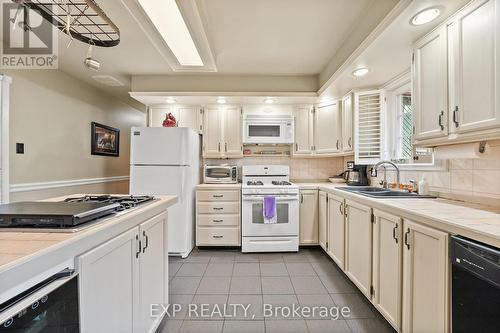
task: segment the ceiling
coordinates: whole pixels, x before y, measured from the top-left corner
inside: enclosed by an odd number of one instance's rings
[[[275,92],[279,101],[290,103],[290,94],[300,92],[297,101],[310,100],[314,97],[338,97],[353,88],[379,85],[409,68],[409,49],[412,42],[434,27],[438,22],[419,27],[409,26],[409,18],[420,9],[437,4],[444,9],[442,20],[464,4],[466,0],[246,0],[176,0],[205,64],[203,68],[182,68],[135,0],[95,0],[121,30],[121,43],[113,48],[94,48],[94,57],[102,63],[98,73],[87,70],[82,63],[87,51],[87,46],[75,40],[67,49],[68,37],[60,32],[59,45],[59,69],[93,85],[140,109],[144,109],[144,104],[159,103],[166,95],[199,96],[203,95],[214,96],[219,92],[243,98],[246,92],[252,92],[250,101],[256,101]],[[94,75],[109,75],[119,80],[123,85],[118,87],[107,86],[94,80]],[[365,77],[356,79],[350,74],[357,66],[368,66],[371,72]],[[156,92],[148,95],[139,92]],[[133,98],[128,94],[135,91]]]

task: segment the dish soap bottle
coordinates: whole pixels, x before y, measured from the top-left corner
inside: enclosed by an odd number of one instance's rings
[[[421,195],[427,195],[429,194],[428,183],[424,174],[421,178],[421,179],[418,184],[418,194]]]

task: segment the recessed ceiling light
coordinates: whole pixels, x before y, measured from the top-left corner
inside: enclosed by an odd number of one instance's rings
[[[177,103],[176,102],[176,100],[174,98],[170,97],[169,97],[167,98],[166,99],[166,103],[171,104]]]
[[[370,71],[366,68],[361,68],[354,70],[352,74],[357,77],[360,77],[365,75]]]
[[[273,104],[275,101],[275,99],[271,97],[268,97],[264,99],[264,102],[267,104]]]
[[[216,100],[218,104],[226,104],[227,101],[226,100],[224,97],[218,97],[220,98],[216,98],[218,99]]]
[[[175,0],[138,0],[147,15],[177,59],[182,66],[202,66],[204,65],[189,31]]]
[[[412,17],[411,21],[410,21],[412,25],[422,25],[430,22],[434,20],[439,16],[441,12],[439,8],[433,7],[435,8],[428,8],[421,11]]]

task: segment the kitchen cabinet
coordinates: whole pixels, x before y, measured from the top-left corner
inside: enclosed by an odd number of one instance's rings
[[[403,300],[402,331],[406,333],[433,332],[437,333],[448,332],[449,328],[448,291],[448,282],[449,278],[448,271],[448,234],[405,219],[403,225]]]
[[[150,127],[161,127],[168,113],[172,113],[177,121],[178,127],[188,127],[200,132],[202,131],[202,108],[198,105],[174,105],[176,106],[166,107],[165,106],[159,107],[154,106],[149,108],[149,120],[148,122]]]
[[[241,193],[240,189],[221,189],[219,185],[215,185],[207,189],[198,189],[196,193],[196,246],[241,246]]]
[[[83,333],[90,332],[154,332],[161,318],[151,318],[149,314],[150,304],[166,302],[165,295],[167,294],[168,282],[165,255],[167,249],[165,236],[166,222],[166,212],[151,219],[117,237],[78,257],[80,310],[81,328]]]
[[[319,216],[318,209],[319,211],[318,198],[318,190],[300,190],[300,213],[299,230],[300,228],[299,237],[299,245],[318,245],[318,220]]]
[[[213,107],[208,107],[203,110],[204,115],[203,128],[203,157],[208,158],[238,158],[243,156],[242,133],[242,111],[240,107],[226,106],[215,106]]]
[[[354,115],[353,104],[353,94],[349,93],[342,98],[341,115],[342,113],[341,122],[341,126],[342,130],[341,132],[342,142],[341,146],[342,152],[353,152],[354,143],[353,136],[354,138],[353,119]]]
[[[313,125],[314,121],[313,114],[313,107],[297,107],[294,112],[295,122],[294,120],[295,126],[294,132],[295,138],[294,155],[311,155],[313,152]]]
[[[445,25],[420,40],[414,45],[413,54],[413,103],[415,118],[415,138],[418,140],[441,137],[445,137],[448,133],[447,127],[448,116],[447,97],[447,31]]]
[[[371,298],[372,266],[372,210],[371,208],[351,200],[345,200],[345,212],[346,216],[345,227],[345,250],[345,273],[366,297]]]
[[[339,103],[335,102],[336,103],[315,108],[314,113],[314,151],[316,155],[340,153],[341,148],[341,139],[340,135],[341,125],[341,120],[340,116]]]
[[[323,250],[327,251],[327,247],[328,237],[327,233],[328,223],[328,194],[323,191],[319,191],[319,198],[318,213],[319,217],[318,222],[318,241],[319,245],[323,248]]]
[[[498,37],[500,33],[500,0],[473,0],[444,23],[415,43],[413,51],[413,92],[415,143],[420,146],[428,146],[494,139],[500,138],[500,98],[498,93],[500,78],[499,66],[500,44]]]
[[[328,105],[316,107],[298,107],[295,111],[295,142],[293,152],[294,156],[333,156],[341,152],[341,117],[339,103],[335,102]]]
[[[451,133],[462,133],[500,127],[500,98],[498,92],[500,74],[498,69],[499,63],[500,42],[499,38],[500,30],[500,0],[481,1],[474,1],[457,14],[448,24],[449,56],[449,64],[450,118],[449,127]]]
[[[336,196],[332,194],[328,194],[328,247],[327,252],[330,256],[341,269],[345,268],[345,219],[344,210],[345,204],[343,198]]]
[[[372,302],[375,307],[397,331],[401,331],[401,313],[402,291],[402,231],[402,218],[378,210],[374,210],[373,239],[373,287]]]

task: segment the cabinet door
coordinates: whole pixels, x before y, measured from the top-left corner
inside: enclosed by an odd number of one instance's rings
[[[141,326],[140,332],[154,332],[158,324],[159,318],[151,317],[150,312],[151,304],[165,304],[164,295],[165,278],[168,280],[168,275],[165,277],[165,259],[166,253],[165,238],[166,214],[162,214],[140,225],[140,236],[142,239],[142,252],[140,256],[140,295],[141,299],[140,303],[139,322]]]
[[[294,155],[308,155],[312,154],[313,150],[313,116],[311,107],[297,107],[295,110],[295,131],[294,129],[295,136]]]
[[[204,124],[203,147],[203,157],[208,158],[220,158],[222,155],[222,112],[219,107],[207,107],[204,111]]]
[[[446,27],[443,27],[424,37],[415,44],[413,51],[413,97],[415,134],[415,138],[418,140],[442,137],[447,136],[448,132],[447,83],[447,36]]]
[[[175,108],[176,112],[179,116],[178,121],[178,127],[186,127],[191,128],[197,131],[200,131],[200,106],[176,106]]]
[[[329,211],[328,220],[328,232],[329,236],[328,253],[331,257],[342,270],[345,266],[345,230],[344,199],[330,194],[328,196],[328,207]]]
[[[314,136],[314,149],[316,154],[327,154],[338,153],[340,150],[340,127],[339,106],[337,102],[335,104],[319,107],[315,109]]]
[[[370,290],[372,279],[372,235],[371,208],[346,199],[346,207],[347,211],[345,240],[346,242],[345,265],[345,272],[352,282],[356,284],[362,293],[371,299]]]
[[[407,220],[404,220],[403,289],[403,333],[422,332],[437,333],[448,332],[448,257],[448,234]]]
[[[80,317],[81,329],[83,333],[116,332],[136,332],[137,313],[139,301],[139,256],[138,239],[139,231],[137,227],[113,239],[82,255],[77,259],[79,268],[79,283]]]
[[[223,156],[229,158],[238,158],[243,156],[242,139],[242,111],[240,107],[224,107],[224,139]]]
[[[483,1],[485,0],[472,3],[462,11],[448,27],[450,67],[450,131],[460,133],[488,129],[500,126],[500,95],[498,91],[498,85],[500,81],[499,61],[500,45],[500,1],[496,0]]]
[[[353,141],[353,115],[354,115],[353,111],[352,94],[347,94],[342,100],[342,106],[341,110],[342,116],[342,134],[341,132],[342,140],[342,152],[348,152],[353,151],[354,144]]]
[[[319,194],[319,203],[318,208],[319,214],[318,231],[319,235],[318,242],[321,247],[327,252],[327,237],[328,209],[328,204],[327,202],[328,198],[326,192],[320,191]]]
[[[402,221],[399,217],[379,211],[374,210],[373,241],[373,280],[374,294],[372,297],[372,303],[393,327],[399,332],[401,327],[402,271],[402,243],[401,239],[402,229]]]
[[[300,226],[299,243],[302,245],[314,245],[318,244],[318,190],[301,190],[300,193]]]
[[[166,118],[167,113],[172,113],[177,120],[179,120],[179,115],[178,111],[173,108],[166,106],[164,107],[153,107],[149,108],[148,115],[148,123],[149,127],[161,127],[163,126],[163,122]]]

